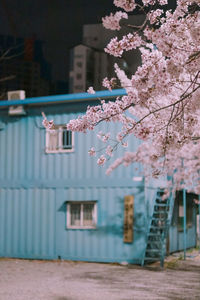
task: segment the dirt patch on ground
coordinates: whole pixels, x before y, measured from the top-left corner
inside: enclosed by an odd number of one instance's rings
[[[186,261],[182,260],[181,254],[167,258],[164,269],[160,269],[159,262],[144,268],[131,265],[123,266],[112,264],[105,264],[58,261],[36,261],[16,259],[0,259],[0,300],[100,300],[137,300],[146,299],[150,300],[165,299],[186,299],[191,300],[196,299],[200,299],[200,255],[196,254],[191,257],[187,257]]]

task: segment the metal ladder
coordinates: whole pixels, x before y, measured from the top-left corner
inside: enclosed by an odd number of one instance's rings
[[[173,210],[174,200],[171,194],[168,199],[162,200],[163,191],[158,189],[154,204],[153,214],[150,223],[147,235],[146,242],[146,246],[142,261],[142,266],[147,263],[150,263],[155,261],[159,261],[162,268],[164,265],[164,260],[166,253],[166,242],[171,221],[172,214]]]

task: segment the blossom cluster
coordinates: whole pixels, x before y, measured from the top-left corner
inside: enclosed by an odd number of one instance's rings
[[[89,94],[95,94],[95,92],[93,88],[94,87],[89,87],[87,91]]]
[[[104,50],[111,55],[112,55],[116,57],[121,57],[124,51],[127,51],[135,49],[141,46],[142,42],[142,38],[136,33],[132,34],[133,33],[130,33],[126,35],[120,40],[116,37],[112,39],[111,40],[110,42]]]
[[[102,101],[99,105],[87,108],[86,114],[75,120],[71,120],[67,125],[68,130],[86,132],[94,129],[100,122],[116,122],[121,124],[121,128],[115,137],[111,137],[109,133],[99,132],[98,136],[105,145],[103,154],[97,160],[98,165],[104,165],[114,153],[115,149],[120,146],[127,147],[124,156],[116,159],[107,169],[107,175],[121,164],[127,166],[136,162],[143,164],[146,175],[157,177],[164,175],[173,176],[174,189],[180,189],[184,187],[200,194],[200,68],[200,0],[177,0],[177,5],[174,11],[162,10],[155,5],[167,5],[167,0],[143,0],[143,6],[156,7],[147,13],[145,22],[131,32],[125,35],[120,40],[117,36],[112,39],[105,49],[106,52],[116,57],[121,57],[125,51],[140,49],[142,64],[137,69],[135,73],[128,77],[118,65],[114,66],[117,79],[120,83],[122,88],[126,89],[127,95],[118,98],[114,101]],[[119,20],[126,15],[119,13],[103,20],[105,26],[116,30],[120,29]],[[135,10],[138,4],[132,0],[114,0],[114,4],[128,12]],[[126,141],[134,136],[142,141],[139,147],[131,152]],[[113,88],[113,79],[104,78],[103,85],[109,90]],[[88,152],[92,156],[97,155],[94,147]],[[49,126],[46,119],[45,126]]]
[[[135,0],[114,0],[114,5],[117,7],[123,8],[124,10],[128,12],[133,11],[136,7],[136,5]]]
[[[160,18],[160,17],[163,13],[163,10],[159,9],[158,9],[154,11],[151,11],[148,15],[148,17],[151,25],[152,24],[159,22]]]
[[[105,16],[107,17],[102,18],[103,26],[108,29],[113,30],[120,30],[121,27],[119,23],[122,18],[127,19],[128,19],[128,17],[127,13],[121,12],[123,11],[119,11],[114,14],[112,13],[111,12],[110,16]]]
[[[47,119],[45,114],[44,113],[43,111],[42,113],[43,118],[42,125],[47,129],[54,129],[54,125],[55,127],[54,122],[53,120],[48,121],[48,119]]]
[[[168,2],[168,0],[142,0],[144,6],[153,5],[155,5],[157,3],[160,5],[166,5]]]
[[[114,77],[109,80],[106,76],[103,80],[102,85],[107,88],[107,89],[111,91],[114,86],[115,86],[116,82],[116,78],[114,78]]]

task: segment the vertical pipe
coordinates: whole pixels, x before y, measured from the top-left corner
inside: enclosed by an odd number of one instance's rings
[[[184,234],[184,261],[186,258],[186,244],[187,240],[186,225],[186,191],[187,190],[183,189],[183,202],[184,216],[183,220]]]

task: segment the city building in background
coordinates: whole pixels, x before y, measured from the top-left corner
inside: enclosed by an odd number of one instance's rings
[[[115,77],[114,64],[117,63],[128,75],[133,74],[141,63],[140,53],[137,50],[124,53],[122,58],[116,58],[104,52],[104,49],[112,37],[117,35],[119,39],[130,30],[125,25],[120,32],[113,31],[105,29],[101,24],[90,24],[83,26],[82,39],[78,44],[73,47],[69,54],[69,45],[65,42],[62,51],[55,52],[55,43],[51,43],[51,47],[47,49],[47,42],[38,39],[33,35],[29,37],[18,37],[18,33],[13,30],[12,35],[0,35],[0,56],[7,52],[6,58],[1,59],[0,70],[0,99],[5,99],[7,91],[18,90],[25,90],[27,97],[42,96],[52,94],[61,94],[85,92],[89,86],[93,86],[95,90],[100,90],[105,89],[102,85],[102,80],[106,77],[110,78]],[[135,25],[139,25],[143,22],[144,16],[140,15],[135,15],[130,17],[131,24]],[[66,53],[62,67],[58,67],[63,53]],[[47,62],[47,56],[48,60],[53,57],[56,59],[53,66]],[[62,70],[65,65],[65,71]]]
[[[49,63],[45,60],[43,52],[43,42],[41,41],[35,40],[35,38],[17,38],[9,36],[0,35],[0,49],[2,58],[0,68],[0,93],[4,99],[8,91],[17,90],[26,90],[26,97],[33,97],[38,96],[49,95],[50,91],[51,79],[51,67]]]
[[[90,47],[83,45],[78,45],[71,50],[70,60],[69,87],[69,93],[75,93],[84,92],[89,88],[87,87],[93,86],[95,90],[103,90],[106,88],[102,86],[102,80],[106,77],[110,78],[115,77],[115,72],[113,66],[116,62],[119,66],[121,68],[128,72],[128,66],[125,60],[120,58],[115,58],[107,54],[101,50]]]
[[[106,88],[102,86],[102,80],[106,77],[110,78],[115,77],[114,64],[117,63],[119,67],[125,71],[128,76],[134,73],[137,69],[141,62],[140,52],[137,50],[125,53],[122,58],[117,58],[105,53],[104,49],[109,42],[114,36],[118,36],[119,39],[128,32],[126,26],[119,32],[108,30],[103,27],[102,24],[90,24],[83,26],[83,38],[82,36],[83,44],[77,45],[71,49],[70,58],[69,87],[69,93],[75,93],[84,92],[89,88],[87,87],[93,86],[95,90],[102,90]],[[144,17],[143,15],[138,15],[136,16],[131,16],[129,21],[133,24],[138,26],[138,25],[142,24]]]
[[[2,63],[1,68],[0,74],[1,78],[9,78],[9,75],[13,77],[9,80],[7,80],[0,82],[0,89],[3,93],[5,91],[20,90],[25,90],[27,97],[33,97],[45,95],[49,95],[49,90],[50,86],[48,81],[41,77],[41,71],[39,62],[20,60],[21,59],[17,59],[8,61]]]
[[[83,41],[84,45],[86,45],[90,47],[93,47],[99,50],[104,51],[104,49],[113,37],[118,37],[118,39],[121,39],[122,37],[130,32],[130,28],[126,26],[129,25],[139,26],[144,22],[145,16],[143,15],[132,15],[134,16],[129,16],[129,20],[121,21],[120,23],[122,26],[120,31],[115,31],[109,30],[103,27],[102,24],[92,24],[84,25],[83,28]],[[128,66],[128,74],[134,74],[137,69],[137,68],[141,63],[141,58],[140,51],[138,50],[131,50],[133,51],[124,52],[122,57],[126,62]]]

